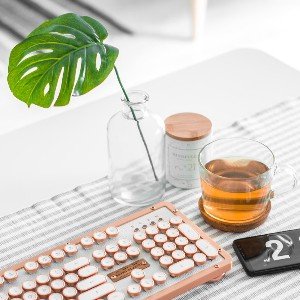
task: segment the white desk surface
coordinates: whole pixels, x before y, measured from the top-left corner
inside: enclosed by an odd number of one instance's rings
[[[37,202],[73,188],[78,185],[95,180],[106,175],[107,171],[106,130],[106,124],[110,116],[121,108],[119,95],[113,95],[49,118],[28,126],[0,136],[0,147],[1,151],[0,160],[0,215],[4,215],[21,209]],[[135,87],[147,91],[150,95],[150,108],[164,117],[177,112],[190,111],[201,113],[212,119],[215,129],[226,126],[238,119],[248,116],[282,101],[300,95],[300,73],[270,56],[260,51],[251,49],[241,49],[224,54],[209,60]]]

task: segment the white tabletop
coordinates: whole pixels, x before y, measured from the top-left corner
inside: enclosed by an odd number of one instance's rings
[[[46,199],[82,184],[106,175],[107,171],[106,132],[106,125],[110,116],[121,108],[119,95],[112,95],[87,104],[70,110],[28,126],[0,136],[1,153],[0,160],[0,197],[1,205],[0,216],[23,208],[41,200]],[[227,53],[193,66],[135,87],[147,91],[150,95],[150,108],[164,117],[177,112],[189,111],[201,113],[212,119],[215,130],[228,125],[236,120],[267,108],[277,103],[300,95],[300,73],[261,51],[248,49],[242,49]],[[95,93],[90,96],[95,97]]]

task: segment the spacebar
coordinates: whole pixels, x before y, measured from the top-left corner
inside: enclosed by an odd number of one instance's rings
[[[98,286],[88,291],[83,293],[78,296],[78,300],[95,300],[106,296],[111,293],[115,291],[115,286],[111,283],[105,283],[103,284]]]

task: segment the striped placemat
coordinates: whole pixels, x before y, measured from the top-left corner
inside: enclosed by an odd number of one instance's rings
[[[48,248],[64,242],[84,233],[109,223],[131,213],[137,209],[120,205],[111,199],[108,187],[107,177],[78,187],[72,190],[36,204],[23,210],[0,219],[0,269],[5,268],[18,261],[38,253]],[[299,271],[290,271],[285,273],[254,278],[248,277],[243,270],[232,248],[232,243],[234,239],[247,236],[285,230],[300,227],[300,211],[299,198],[300,190],[298,189],[274,200],[271,213],[267,221],[257,229],[241,234],[225,233],[215,229],[205,223],[199,215],[197,203],[201,193],[198,189],[192,190],[183,190],[167,185],[167,192],[162,200],[171,202],[226,249],[233,257],[233,269],[222,281],[212,284],[201,285],[178,299],[300,299]],[[300,173],[299,141],[300,133],[300,99],[295,99],[280,104],[246,119],[236,122],[231,126],[216,133],[214,138],[238,136],[253,138],[265,143],[274,151],[279,163],[289,163]]]

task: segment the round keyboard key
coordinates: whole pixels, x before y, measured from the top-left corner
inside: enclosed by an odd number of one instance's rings
[[[106,244],[105,250],[108,255],[112,256],[117,252],[119,251],[119,246],[115,244],[108,244],[107,246]]]
[[[146,233],[149,238],[153,238],[155,235],[159,233],[159,231],[157,227],[155,226],[148,226],[145,231]]]
[[[59,268],[54,269],[50,270],[49,274],[52,279],[59,279],[63,278],[64,274],[64,271],[61,269]]]
[[[51,283],[51,287],[54,292],[60,292],[64,289],[66,285],[64,281],[60,279],[55,279],[57,280],[53,280]]]
[[[64,278],[64,280],[67,284],[71,286],[75,286],[79,281],[79,276],[77,274],[73,273],[68,273],[70,274],[66,274]]]
[[[130,240],[123,238],[124,239],[119,239],[118,242],[119,248],[122,250],[126,250],[130,245],[131,247],[132,243]]]
[[[61,262],[63,261],[65,257],[65,253],[64,251],[60,249],[57,249],[53,251],[52,250],[51,255],[52,259],[56,262]]]
[[[80,241],[81,246],[85,249],[91,249],[95,242],[93,238],[91,237],[83,237]]]
[[[128,258],[127,254],[124,252],[116,252],[114,255],[114,259],[116,262],[118,264],[126,262],[126,261]]]
[[[138,231],[134,233],[133,238],[137,244],[141,244],[147,237],[146,233],[142,231]]]
[[[103,250],[95,250],[92,255],[94,259],[96,262],[100,262],[103,258],[107,256],[107,253]]]
[[[156,235],[155,235],[153,239],[154,239],[154,240],[157,245],[157,246],[161,247],[165,242],[167,242],[168,239],[166,235],[164,234],[158,234]]]
[[[206,262],[207,258],[205,254],[201,253],[196,253],[193,255],[193,259],[196,265],[198,266],[202,265]]]
[[[167,242],[163,244],[163,250],[164,250],[166,254],[170,255],[175,249],[176,251],[176,244],[172,242]]]
[[[2,287],[3,286],[5,281],[4,277],[0,276],[0,287]]]
[[[143,247],[144,251],[148,252],[152,251],[150,250],[156,246],[154,241],[151,239],[147,239],[143,241],[142,244],[142,249]]]
[[[177,226],[181,224],[183,222],[182,218],[178,216],[175,216],[171,218],[170,219],[169,221],[172,226]]]
[[[189,241],[186,237],[180,236],[175,239],[175,243],[180,250],[184,249],[184,245],[185,247],[188,243],[189,245]]]
[[[136,297],[140,295],[141,291],[142,290],[140,285],[138,284],[132,284],[128,286],[127,291],[128,295],[131,297]]]
[[[170,227],[170,223],[166,221],[159,221],[157,225],[158,229],[163,233],[165,233]]]
[[[185,255],[190,258],[191,257],[198,251],[197,247],[193,244],[189,244],[185,246],[183,251],[187,254]]]
[[[169,228],[166,232],[166,234],[169,239],[169,240],[173,241],[180,235],[178,229],[174,228]]]
[[[153,279],[151,278],[143,278],[140,282],[140,284],[142,288],[144,291],[148,291],[152,289],[153,288],[155,284]]]
[[[93,237],[94,239],[97,244],[103,243],[107,238],[107,237],[106,233],[101,231],[101,233],[99,230],[97,233],[96,231],[93,235]]]
[[[63,289],[63,293],[62,291],[64,297],[68,299],[73,299],[73,298],[75,299],[78,293],[77,289],[73,287],[67,287]]]
[[[160,257],[164,255],[164,250],[162,248],[158,247],[155,247],[151,249],[150,253],[153,259],[155,260],[159,260]]]
[[[9,287],[8,294],[11,298],[14,298],[21,297],[21,296],[23,292],[23,290],[21,288],[17,287],[11,287],[10,289]]]
[[[165,283],[167,279],[167,277],[166,273],[162,272],[157,272],[153,274],[152,279],[154,280],[155,284],[160,285]]]
[[[39,267],[38,263],[33,261],[28,261],[30,262],[26,262],[24,265],[24,267],[25,271],[29,274],[32,274],[36,272],[38,272],[36,271],[40,268]]]
[[[109,238],[113,238],[117,236],[119,233],[118,229],[115,227],[107,227],[105,231],[107,235]]]
[[[10,297],[6,294],[0,292],[0,300],[8,300],[9,298]]]
[[[177,262],[185,258],[186,256],[185,252],[181,250],[175,250],[172,252],[172,256],[175,262]]]
[[[9,271],[5,271],[3,275],[4,279],[8,282],[10,283],[15,281],[18,277],[18,272],[14,270],[7,270]]]
[[[100,263],[100,264],[102,268],[102,269],[107,270],[112,268],[115,264],[114,259],[110,257],[106,257],[102,259]]]
[[[52,293],[51,287],[50,287],[46,285],[42,285],[37,288],[37,293],[39,296],[39,297],[43,298],[43,299],[48,297],[49,295],[50,297],[51,291]]]
[[[63,300],[63,296],[59,293],[52,293],[49,297],[49,299],[47,300]]]
[[[65,253],[69,256],[73,256],[74,255],[78,252],[78,248],[77,245],[73,244],[68,244],[66,245],[65,245],[64,249]]]
[[[98,273],[98,267],[91,265],[84,267],[80,269],[79,269],[77,273],[80,278],[83,279],[87,278],[94,275]]]
[[[127,248],[126,251],[127,254],[130,259],[134,259],[138,257],[140,254],[140,250],[139,248],[134,246],[131,246]]]
[[[29,292],[25,292],[23,295],[23,300],[37,300],[38,298],[38,296],[36,292],[32,291],[27,291]]]
[[[107,300],[125,300],[125,296],[124,293],[120,292],[114,292],[112,293],[107,296]]]
[[[39,275],[36,277],[36,281],[38,285],[47,285],[50,281],[50,277],[48,275],[40,274],[42,275]]]
[[[159,264],[160,262],[161,267],[166,268],[167,268],[174,263],[174,261],[172,257],[168,255],[166,255],[162,256],[159,260]]]
[[[145,274],[143,270],[141,269],[133,269],[131,273],[131,278],[136,282],[140,282],[142,278],[143,279],[145,276]]]
[[[24,291],[33,291],[35,290],[37,286],[36,282],[32,281],[25,281],[24,283],[23,281],[22,287]]]
[[[46,255],[43,255],[38,257],[38,262],[42,268],[46,268],[50,266],[52,262],[52,258],[50,256]]]

